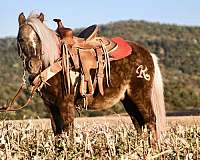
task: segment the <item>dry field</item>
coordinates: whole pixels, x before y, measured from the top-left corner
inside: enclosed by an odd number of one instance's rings
[[[16,121],[0,121],[0,159],[32,159],[36,160],[43,159],[134,159],[138,160],[149,159],[166,159],[171,160],[182,159],[187,160],[191,159],[195,160],[200,159],[200,117],[168,117],[167,133],[164,141],[153,147],[149,142],[150,137],[152,136],[147,134],[147,130],[145,129],[143,135],[138,136],[128,116],[114,116],[110,117],[82,118],[77,118],[75,122],[75,126],[74,141],[70,140],[70,137],[65,134],[59,137],[54,137],[50,126],[50,122],[48,119]]]

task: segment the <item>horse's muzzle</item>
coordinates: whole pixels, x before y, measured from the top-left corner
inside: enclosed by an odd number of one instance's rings
[[[27,71],[32,75],[35,75],[40,73],[42,68],[42,61],[40,59],[36,58],[32,58],[26,63],[26,67]]]

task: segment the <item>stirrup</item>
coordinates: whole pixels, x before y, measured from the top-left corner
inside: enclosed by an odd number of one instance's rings
[[[88,102],[88,97],[86,96],[83,97],[76,100],[76,110],[82,111],[82,109],[83,109],[87,110]]]

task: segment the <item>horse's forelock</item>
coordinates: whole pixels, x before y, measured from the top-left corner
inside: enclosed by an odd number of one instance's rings
[[[60,48],[58,39],[55,32],[51,30],[43,23],[37,18],[38,16],[38,14],[30,14],[28,18],[27,19],[27,24],[28,24],[32,27],[39,37],[41,42],[42,48],[42,53],[41,57],[45,67],[46,67],[50,64],[53,64],[55,60],[56,60],[59,58],[60,54]]]
[[[30,13],[27,19],[33,18],[37,18],[39,15],[40,14],[34,11],[30,12]]]

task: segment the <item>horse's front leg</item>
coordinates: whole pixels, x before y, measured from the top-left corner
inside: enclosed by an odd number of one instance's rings
[[[51,97],[42,97],[44,101],[45,106],[48,108],[51,114],[51,124],[55,135],[58,135],[64,133],[62,132],[67,132],[68,134],[69,135],[73,133],[74,125],[75,111],[73,99],[73,95],[68,95],[63,98],[64,97],[57,98],[50,102],[49,99]]]
[[[63,121],[62,131],[65,132],[67,132],[67,134],[73,136],[74,124],[75,113],[74,98],[73,94],[69,94],[71,95],[66,95],[63,100],[59,100],[57,101],[57,105],[59,109],[60,115]]]

